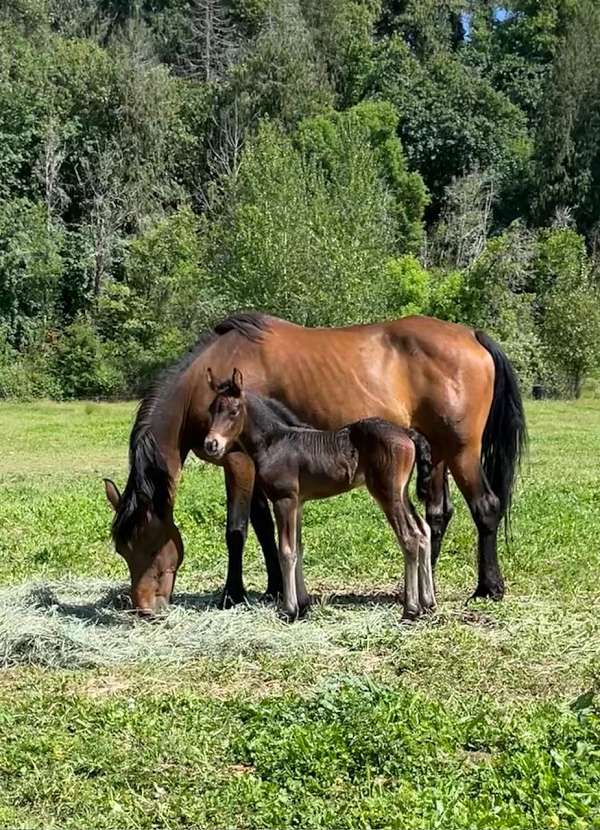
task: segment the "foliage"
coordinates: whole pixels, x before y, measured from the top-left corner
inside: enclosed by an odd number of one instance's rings
[[[108,284],[99,297],[96,317],[99,334],[109,346],[115,363],[122,367],[126,388],[140,391],[144,388],[160,368],[172,362],[194,342],[199,332],[223,313],[219,295],[213,291],[204,267],[205,254],[202,245],[199,221],[189,207],[182,207],[178,212],[157,222],[132,242],[125,256],[123,282]]]
[[[274,128],[264,126],[246,150],[237,179],[231,181],[213,243],[216,254],[216,266],[228,305],[262,309],[307,324],[339,324],[351,321],[366,321],[372,314],[381,315],[385,309],[385,261],[393,249],[392,211],[391,200],[376,172],[374,154],[361,129],[350,128],[339,135],[342,163],[332,165],[327,175],[314,159],[295,149],[290,139]]]
[[[51,360],[52,370],[63,396],[67,398],[90,398],[114,394],[120,387],[120,378],[117,370],[108,363],[101,344],[93,327],[84,319],[77,319],[65,328],[54,345]]]
[[[32,203],[25,199],[0,202],[0,321],[4,327],[10,343],[16,347],[25,346],[36,330],[51,323],[57,313],[58,288],[62,272],[62,261],[60,253],[61,239],[60,231],[51,222],[43,205]]]
[[[541,330],[546,347],[550,366],[558,382],[563,384],[569,396],[580,397],[584,379],[589,372],[597,367],[600,357],[600,292],[585,273],[575,284],[566,275],[558,279],[546,299]]]
[[[515,359],[526,390],[534,381],[556,391],[574,389],[594,369],[593,325],[579,326],[573,314],[587,314],[598,283],[588,253],[599,249],[598,154],[600,14],[593,0],[508,0],[502,5],[454,0],[208,0],[17,0],[0,8],[0,325],[15,359],[3,357],[3,395],[132,395],[197,337],[201,328],[236,308],[260,308],[315,325],[365,321],[415,310],[490,328]],[[556,342],[565,326],[582,332],[579,368],[567,366]],[[63,389],[57,361],[69,365]],[[574,290],[577,303],[564,300]]]
[[[582,0],[576,6],[567,25],[565,36],[560,43],[547,85],[537,137],[536,165],[535,171],[540,180],[537,198],[538,218],[548,220],[557,208],[572,207],[575,211],[581,228],[589,232],[598,220],[600,182],[598,178],[600,166],[600,141],[598,130],[600,119],[600,7],[591,0]]]
[[[399,134],[411,164],[419,170],[432,193],[439,198],[452,178],[478,167],[482,169],[495,168],[500,176],[509,178],[527,157],[529,150],[523,114],[502,94],[494,90],[492,86],[444,51],[434,55],[424,63],[420,63],[403,40],[396,37],[382,43],[369,82],[370,96],[390,101],[396,106],[400,117]]]
[[[429,274],[414,256],[407,255],[401,258],[390,260],[387,264],[387,274],[390,317],[398,317],[426,313],[430,304],[431,278]]]
[[[424,184],[419,174],[408,172],[401,145],[396,135],[398,117],[393,107],[387,102],[364,102],[342,113],[336,113],[302,121],[298,129],[297,145],[304,155],[318,162],[328,177],[339,176],[342,168],[352,160],[348,153],[348,134],[362,135],[364,142],[372,148],[379,176],[393,199],[392,213],[395,224],[395,244],[398,251],[417,251],[422,240],[422,228],[423,212],[428,200]]]

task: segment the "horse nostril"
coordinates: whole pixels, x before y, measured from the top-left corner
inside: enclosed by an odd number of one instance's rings
[[[214,454],[217,450],[218,443],[217,443],[216,439],[205,439],[205,449],[208,454]]]

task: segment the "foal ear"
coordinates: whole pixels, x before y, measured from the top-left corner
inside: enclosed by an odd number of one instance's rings
[[[104,482],[106,495],[109,502],[115,511],[117,511],[120,502],[121,496],[117,487],[113,481],[105,477]]]
[[[217,385],[213,375],[212,370],[209,366],[206,370],[206,376],[208,384],[210,388],[213,392],[217,392]]]
[[[240,370],[236,368],[234,368],[232,373],[231,384],[235,392],[239,395],[241,395],[243,388],[243,376]]]

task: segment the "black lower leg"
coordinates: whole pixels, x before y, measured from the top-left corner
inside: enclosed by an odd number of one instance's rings
[[[504,592],[504,582],[501,572],[497,554],[497,532],[501,518],[501,514],[499,502],[495,495],[489,493],[480,497],[472,506],[472,511],[478,532],[478,583],[473,596],[498,600],[502,599]]]
[[[219,607],[227,608],[246,601],[246,593],[243,582],[242,569],[243,550],[247,533],[247,526],[243,528],[228,528],[226,534],[226,540],[228,552],[228,570],[225,585]]]
[[[431,553],[432,569],[434,569],[440,554],[443,539],[454,511],[450,496],[447,470],[443,470],[440,474],[436,473],[432,479],[432,487],[426,507],[426,518],[431,530]]]
[[[275,534],[274,523],[267,499],[260,489],[255,488],[251,505],[250,519],[263,553],[267,572],[267,582],[266,595],[275,598],[283,592],[282,577]]]

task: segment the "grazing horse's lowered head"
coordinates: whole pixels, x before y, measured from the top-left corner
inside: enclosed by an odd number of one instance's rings
[[[150,616],[162,610],[169,604],[174,587],[176,574],[183,559],[183,542],[178,529],[174,522],[171,495],[171,477],[151,431],[145,431],[137,435],[131,449],[131,470],[124,494],[120,494],[116,485],[109,479],[104,480],[107,499],[115,512],[112,528],[112,535],[116,550],[127,562],[131,579],[131,597],[133,606],[141,615]]]

